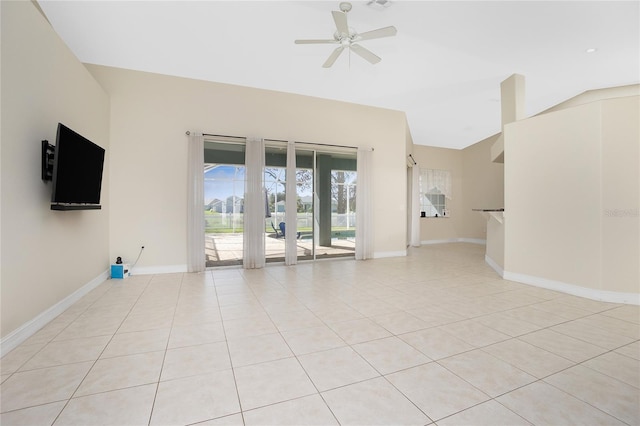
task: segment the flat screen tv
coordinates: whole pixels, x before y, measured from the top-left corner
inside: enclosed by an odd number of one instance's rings
[[[56,143],[53,160],[52,191],[51,210],[78,210],[101,209],[100,200],[105,150],[81,135],[72,130],[60,122],[57,129]]]

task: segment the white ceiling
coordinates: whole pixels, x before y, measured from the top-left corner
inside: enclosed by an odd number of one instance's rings
[[[330,70],[321,67],[335,45],[294,45],[294,39],[332,37],[335,27],[330,11],[339,9],[339,1],[62,1],[39,0],[41,7],[57,32],[82,62],[288,92],[405,111],[415,144],[457,148],[463,148],[500,131],[500,82],[515,72],[526,77],[526,115],[533,115],[585,90],[636,83],[640,80],[640,1],[529,1],[396,1],[381,11],[356,0],[348,17],[350,26],[360,33],[393,24],[399,32],[396,37],[365,41],[361,44],[383,58],[381,63],[373,66],[355,54],[343,54]],[[597,48],[596,53],[585,53],[587,48]]]

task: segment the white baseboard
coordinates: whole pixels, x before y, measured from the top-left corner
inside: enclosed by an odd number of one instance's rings
[[[461,242],[468,243],[472,243],[477,244],[486,245],[486,239],[462,238],[449,238],[451,239],[428,240],[421,241],[421,244],[426,245],[436,244],[457,243]]]
[[[449,239],[429,240],[425,240],[421,241],[421,244],[424,245],[440,244],[453,243],[458,242],[458,238],[453,238]]]
[[[486,245],[486,239],[468,238],[458,238],[459,242],[471,243],[476,244],[482,245]]]
[[[140,267],[136,267],[131,269],[131,276],[138,275],[162,274],[169,273],[181,273],[189,271],[186,264],[182,264],[180,265],[170,265],[158,266]]]
[[[504,275],[505,273],[502,267],[499,265],[492,259],[487,255],[485,253],[485,261],[490,267],[496,271],[500,277],[505,278]]]
[[[26,340],[84,296],[109,278],[109,271],[107,270],[69,295],[34,318],[25,323],[0,340],[0,358]]]
[[[407,250],[403,250],[399,251],[395,251],[381,252],[376,252],[372,255],[374,259],[380,258],[397,257],[402,257],[407,255]]]
[[[640,294],[636,293],[629,293],[617,292],[587,288],[568,283],[522,274],[504,271],[502,275],[504,279],[531,285],[547,289],[561,292],[590,299],[604,302],[640,305]]]

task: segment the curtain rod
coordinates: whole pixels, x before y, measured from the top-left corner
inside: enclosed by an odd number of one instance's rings
[[[317,143],[298,141],[294,141],[295,143],[300,144],[313,145],[317,145],[342,148],[355,149],[357,150],[359,147],[341,145],[333,144],[327,144]],[[202,136],[217,137],[230,138],[247,139],[246,137],[238,136],[203,133]],[[289,142],[285,140],[264,138],[265,141],[283,142],[284,143]],[[370,147],[363,147],[364,149],[368,149],[374,152],[374,148]],[[188,136],[192,133],[189,130],[184,133]]]

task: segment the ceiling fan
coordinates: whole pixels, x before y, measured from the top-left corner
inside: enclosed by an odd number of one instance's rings
[[[380,62],[381,58],[357,43],[361,41],[386,37],[394,36],[398,33],[394,26],[385,27],[362,33],[358,33],[348,27],[347,18],[347,13],[353,8],[350,2],[341,2],[339,6],[341,11],[332,11],[333,18],[336,26],[336,31],[333,36],[333,39],[317,39],[295,40],[295,44],[337,44],[341,45],[333,51],[323,65],[324,69],[332,66],[340,55],[346,49],[352,51],[372,64]]]

